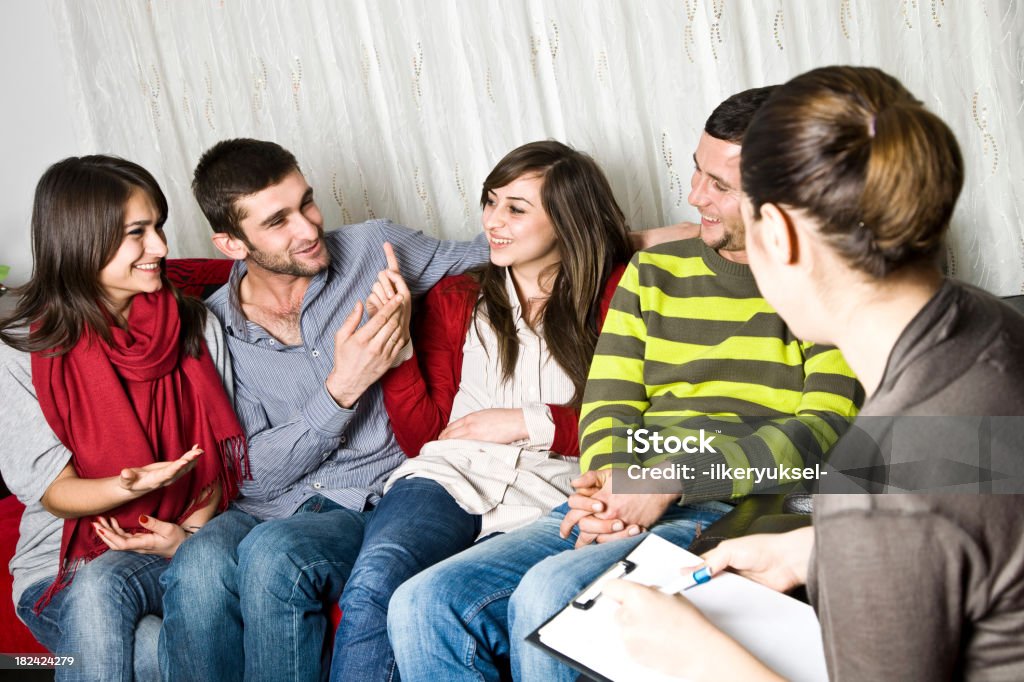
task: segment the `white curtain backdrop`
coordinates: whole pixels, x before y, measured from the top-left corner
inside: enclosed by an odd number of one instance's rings
[[[243,136],[274,140],[293,151],[314,188],[329,227],[382,216],[445,238],[470,238],[479,228],[478,194],[481,181],[497,160],[519,143],[554,137],[590,153],[602,164],[634,229],[696,218],[686,201],[694,147],[707,114],[726,96],[746,88],[780,82],[812,67],[840,63],[878,66],[896,75],[956,132],[966,158],[967,178],[949,243],[948,264],[952,274],[1002,295],[1024,292],[1024,8],[1013,0],[469,0],[51,0],[61,34],[56,47],[64,57],[78,131],[88,150],[124,155],[155,172],[171,203],[170,236],[173,256],[213,255],[208,228],[189,192],[191,172],[202,151],[221,139]]]

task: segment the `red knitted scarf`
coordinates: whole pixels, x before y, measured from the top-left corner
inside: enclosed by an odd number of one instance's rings
[[[153,491],[102,515],[113,518],[128,532],[147,532],[137,521],[141,514],[178,524],[209,501],[215,483],[221,486],[220,509],[237,495],[239,482],[247,473],[247,459],[243,432],[204,342],[200,358],[190,358],[181,350],[179,306],[167,289],[151,294],[138,294],[133,298],[126,331],[112,324],[112,343],[107,344],[88,327],[75,347],[62,356],[32,353],[32,379],[45,419],[58,438],[72,453],[72,462],[79,478],[118,477],[122,469],[178,459],[196,443],[204,450],[193,470],[170,486]],[[91,527],[94,516],[65,520],[57,578],[35,607],[40,611],[58,591],[69,585],[80,562],[92,560],[108,549]]]

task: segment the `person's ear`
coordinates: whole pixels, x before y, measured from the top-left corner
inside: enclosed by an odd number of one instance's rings
[[[222,253],[229,258],[236,260],[243,260],[249,255],[249,249],[243,240],[233,237],[227,233],[221,232],[217,232],[212,237],[212,241],[215,247]]]
[[[800,235],[792,221],[792,217],[783,209],[773,203],[766,203],[761,206],[761,231],[765,249],[774,261],[787,265],[796,264],[801,255]]]

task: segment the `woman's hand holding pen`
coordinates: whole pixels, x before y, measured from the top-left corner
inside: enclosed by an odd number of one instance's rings
[[[701,557],[714,576],[727,569],[781,592],[785,592],[806,583],[809,560],[814,544],[814,534],[812,526],[784,533],[752,535],[724,541]]]

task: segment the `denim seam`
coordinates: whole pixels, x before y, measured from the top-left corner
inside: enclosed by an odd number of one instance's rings
[[[164,558],[156,555],[148,555],[147,561],[132,568],[130,573],[126,574],[124,579],[119,587],[118,597],[121,598],[125,594],[128,581],[134,578],[145,569],[149,568],[159,561],[168,561]],[[157,583],[161,592],[160,596],[162,600],[163,587],[158,578]]]
[[[298,575],[292,585],[289,601],[294,604],[296,593],[302,593],[298,586],[309,569],[325,565],[344,565],[346,562],[337,562],[326,560],[319,560],[300,567]],[[292,633],[292,642],[297,643],[300,639],[301,623],[304,615],[297,613],[293,610],[293,616],[291,625]],[[299,659],[296,655],[298,652],[298,646],[292,646],[291,649],[293,654],[292,669],[292,673],[295,679],[299,679],[300,663]],[[327,628],[328,617],[325,613],[325,631]]]
[[[467,625],[482,613],[485,607],[493,603],[502,599],[509,599],[515,590],[514,588],[501,590],[490,594],[473,603],[467,610],[460,615],[460,620]],[[470,637],[468,647],[464,653],[463,662],[469,669],[474,671],[481,680],[485,679],[474,664],[477,650],[477,641],[475,637]]]

